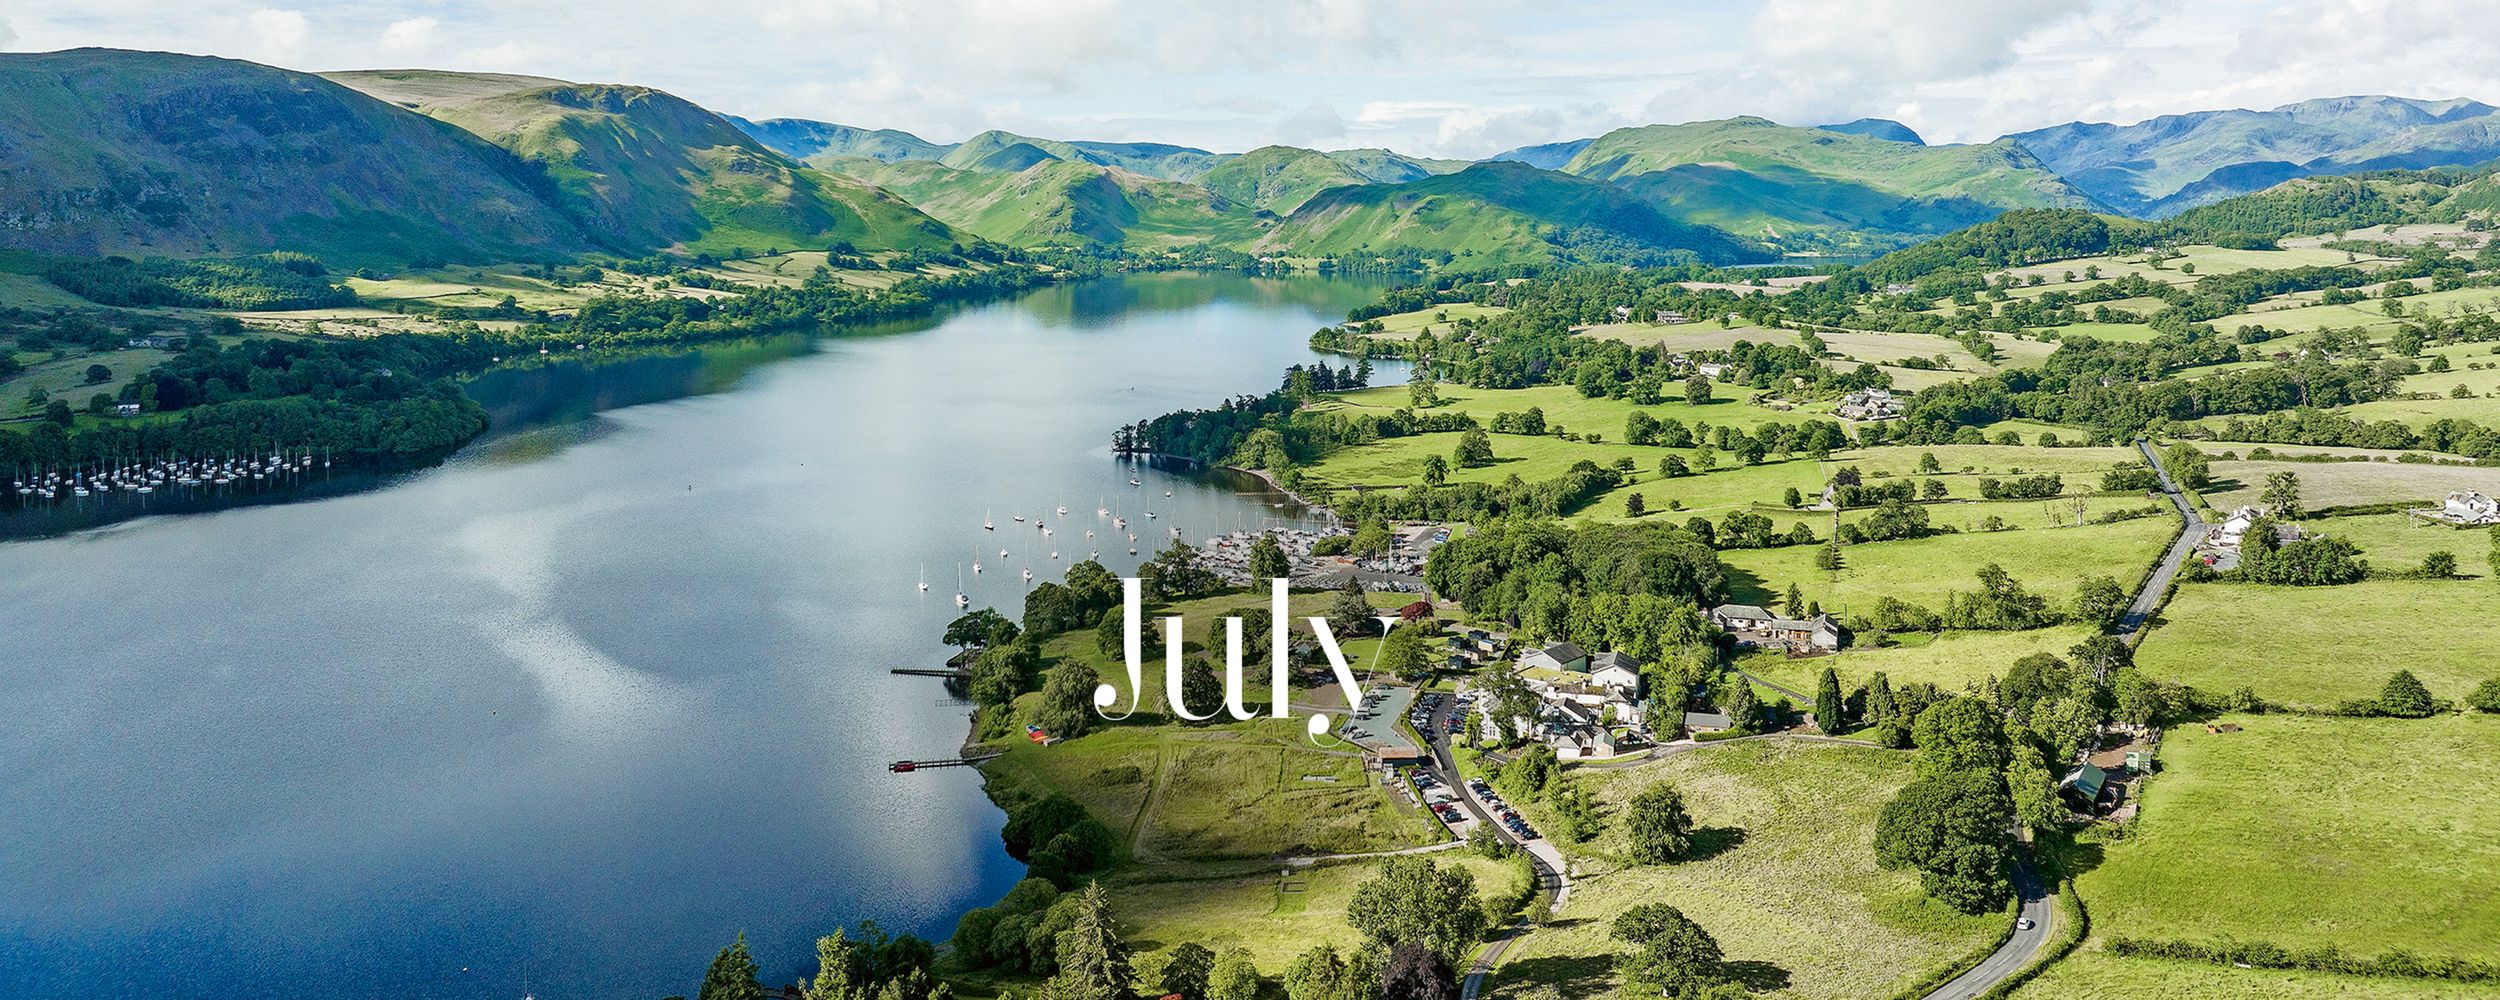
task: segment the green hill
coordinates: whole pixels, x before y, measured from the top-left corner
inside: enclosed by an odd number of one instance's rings
[[[1288,214],[1315,195],[1330,188],[1375,183],[1376,179],[1328,155],[1296,147],[1270,146],[1256,149],[1221,163],[1198,179],[1202,186],[1227,199],[1280,215]],[[1426,176],[1418,167],[1414,176],[1397,177],[1401,181]]]
[[[844,125],[789,118],[754,121],[727,115],[724,119],[767,147],[802,162],[818,157],[838,158],[863,157],[889,162],[906,159],[938,159],[953,147],[926,141],[911,133],[892,129],[867,130]]]
[[[1897,121],[1879,118],[1860,118],[1848,122],[1818,126],[1822,130],[1858,135],[1917,145],[1925,145],[1923,138],[1914,130]]]
[[[1761,118],[1742,117],[1681,125],[1655,125],[1615,130],[1588,143],[1562,169],[1569,173],[1620,184],[1673,216],[1788,245],[1845,242],[1871,233],[1878,242],[1950,231],[2019,207],[2090,207],[2090,199],[2054,175],[2029,153],[2009,143],[1932,147],[1826,130],[1783,126]]]
[[[1363,148],[1346,150],[1327,151],[1321,154],[1343,165],[1371,181],[1383,183],[1401,183],[1441,174],[1452,173],[1470,166],[1475,161],[1414,157],[1379,148]]]
[[[1260,224],[1250,209],[1196,185],[1163,180],[1088,162],[1046,157],[1019,171],[962,169],[922,160],[885,163],[869,160],[842,161],[831,166],[903,198],[950,225],[983,238],[1018,246],[1128,245],[1141,247],[1236,242],[1255,235]],[[994,160],[1016,149],[1038,149],[1024,142],[991,146],[988,159]]]
[[[2169,230],[2189,239],[2211,241],[2236,235],[2271,238],[2339,233],[2394,223],[2453,222],[2475,213],[2487,216],[2500,207],[2500,177],[2491,165],[2478,168],[2440,168],[2422,171],[2383,171],[2352,175],[2301,177],[2258,191],[2190,209],[2169,219]]]
[[[540,197],[549,187],[543,171],[457,128],[403,111],[316,76],[232,60],[98,48],[53,53],[0,55],[0,101],[8,110],[0,141],[0,246],[60,254],[196,255],[298,250],[346,267],[434,260],[474,261],[557,258],[587,250],[591,242]]]
[[[1688,251],[1705,261],[1729,263],[1768,259],[1768,253],[1721,230],[1672,220],[1646,203],[1611,185],[1514,163],[1480,163],[1461,171],[1401,184],[1377,184],[1327,189],[1312,197],[1252,246],[1256,250],[1301,255],[1340,256],[1401,250],[1476,256],[1485,260],[1544,259],[1566,254],[1564,245],[1606,242],[1647,251]]]
[[[801,166],[765,148],[716,114],[662,92],[642,87],[561,83],[526,77],[392,70],[329,74],[331,80],[455,125],[543,167],[555,183],[550,200],[584,231],[621,252],[673,249],[701,252],[825,245],[839,240],[874,248],[940,247],[955,241],[954,233],[906,204],[858,182]]]
[[[2076,122],[2007,136],[2104,204],[2138,216],[2164,216],[2302,176],[2478,163],[2500,156],[2500,109],[2467,100],[2425,101],[2377,95],[2305,101],[2264,111],[2228,110],[2164,116],[2130,125]]]

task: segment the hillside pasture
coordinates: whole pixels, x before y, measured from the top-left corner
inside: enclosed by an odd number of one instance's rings
[[[2393,671],[2409,669],[2439,698],[2462,699],[2478,682],[2500,673],[2489,652],[2500,647],[2500,589],[2486,580],[2373,580],[2333,587],[2285,587],[2230,583],[2184,584],[2161,613],[2164,624],[2146,636],[2137,654],[2137,664],[2151,675],[2219,693],[2247,686],[2269,702],[2319,708],[2378,696]]]
[[[1729,568],[1731,599],[1760,604],[1795,583],[1829,612],[1870,612],[1881,598],[1890,597],[1932,609],[1941,609],[1948,594],[1975,591],[1978,568],[1997,563],[2034,593],[2047,597],[2054,607],[2070,601],[2081,578],[2106,574],[2130,586],[2177,535],[2175,518],[2146,518],[2109,524],[2049,529],[2034,528],[1957,534],[1844,546],[1842,568],[1832,572],[1814,567],[1815,546],[1724,551],[1720,555]]]
[[[1613,955],[1624,947],[1608,935],[1611,920],[1638,903],[1670,901],[1713,935],[1757,996],[1801,999],[1879,996],[1983,945],[2002,927],[2003,914],[1961,915],[1924,898],[1913,875],[1876,866],[1868,834],[1884,802],[1912,776],[1908,755],[1869,748],[1764,740],[1724,745],[1627,768],[1574,771],[1607,815],[1606,831],[1585,847],[1570,849],[1578,870],[1572,895],[1551,924],[1517,942],[1496,972],[1488,995],[1500,998],[1605,996],[1614,983]],[[1637,792],[1661,781],[1677,788],[1693,819],[1704,856],[1670,865],[1629,865],[1621,810]]]
[[[2214,484],[2201,494],[2216,511],[2226,511],[2238,505],[2257,503],[2270,474],[2288,471],[2298,476],[2304,508],[2315,510],[2346,506],[2412,502],[2432,504],[2453,491],[2474,490],[2500,495],[2500,468],[2391,462],[2297,462],[2247,460],[2210,463]]]
[[[2500,719],[2480,715],[2401,720],[2265,715],[2228,717],[2241,731],[2215,734],[2200,726],[2172,727],[2160,750],[2161,769],[2143,793],[2142,812],[2126,840],[2104,847],[2097,865],[2077,879],[2096,931],[2156,939],[2265,941],[2293,950],[2334,945],[2349,954],[2372,956],[2399,949],[2423,956],[2500,960],[2500,800],[2481,792],[2500,784]]]

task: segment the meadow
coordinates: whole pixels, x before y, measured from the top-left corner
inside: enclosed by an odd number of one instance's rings
[[[1327,943],[1343,951],[1362,944],[1362,935],[1345,922],[1344,913],[1355,890],[1378,873],[1377,862],[1350,861],[1287,871],[1269,865],[1254,873],[1149,881],[1116,878],[1108,884],[1114,909],[1132,946],[1142,954],[1159,954],[1183,942],[1194,942],[1219,952],[1234,945],[1247,949],[1264,973],[1279,976],[1297,955],[1314,946]],[[1437,865],[1464,867],[1474,878],[1481,898],[1512,893],[1526,878],[1514,863],[1493,861],[1462,848],[1428,854]]]
[[[2294,949],[2335,945],[2349,954],[2375,955],[2399,948],[2418,955],[2500,960],[2500,846],[2487,834],[2500,826],[2500,803],[2482,792],[2500,783],[2500,718],[2449,715],[2419,721],[2268,715],[2230,717],[2241,731],[2215,734],[2200,726],[2172,726],[2161,748],[2161,770],[2144,794],[2142,815],[2125,841],[2106,846],[2098,865],[2076,880],[2097,933],[2152,939],[2263,941]]]
[[[1722,551],[1721,558],[1728,566],[1733,600],[1759,604],[1795,583],[1829,612],[1868,611],[1884,596],[1932,608],[1941,608],[1948,593],[1976,590],[1976,570],[1990,563],[1998,564],[2033,593],[2047,596],[2054,606],[2070,600],[2080,579],[2107,574],[2129,588],[2177,535],[2176,518],[2143,518],[2110,524],[1947,534],[1842,547],[1842,568],[1832,572],[1815,567],[1816,546]]]
[[[2085,625],[2065,625],[2017,632],[1975,631],[1894,635],[1894,645],[1882,647],[1851,647],[1831,657],[1791,658],[1780,652],[1758,652],[1742,657],[1736,664],[1750,674],[1811,696],[1822,671],[1829,667],[1839,676],[1844,690],[1855,690],[1881,671],[1894,686],[1925,681],[1950,694],[1978,689],[1989,676],[2001,677],[2012,663],[2030,654],[2045,653],[2065,658],[2069,650],[2097,632]]]
[[[1869,832],[1883,803],[1912,775],[1908,755],[1869,748],[1764,740],[1721,745],[1627,768],[1574,771],[1609,816],[1605,832],[1587,845],[1568,848],[1577,869],[1572,896],[1549,924],[1515,945],[1497,971],[1489,995],[1505,998],[1585,997],[1603,994],[1614,982],[1610,959],[1622,946],[1607,935],[1612,918],[1640,902],[1669,901],[1711,933],[1757,997],[1807,998],[1879,996],[1983,945],[2003,928],[2003,914],[1962,915],[1925,899],[1912,875],[1876,867]],[[1626,838],[1619,812],[1634,794],[1659,781],[1676,786],[1693,818],[1701,857],[1667,865],[1625,865]]]
[[[2432,505],[2452,491],[2475,490],[2500,495],[2500,468],[2391,462],[2255,462],[2243,460],[2210,463],[2214,484],[2201,493],[2216,511],[2227,511],[2242,504],[2256,504],[2270,474],[2287,471],[2298,475],[2303,506],[2312,511],[2335,507],[2410,502]]]
[[[2341,1000],[2363,996],[2385,1000],[2486,1000],[2500,997],[2500,986],[2378,977],[2369,978],[2293,970],[2245,969],[2213,964],[2143,958],[2122,958],[2099,950],[2079,950],[2053,965],[2013,993],[2014,1000],[2067,1000],[2078,997],[2125,997],[2134,1000]]]
[[[2394,670],[2409,669],[2438,697],[2462,698],[2479,682],[2500,672],[2490,653],[2500,647],[2500,589],[2487,581],[2373,580],[2333,587],[2288,587],[2227,583],[2184,584],[2160,614],[2163,623],[2143,640],[2135,662],[2151,675],[2219,693],[2247,686],[2267,701],[2326,708],[2349,699],[2375,699]]]

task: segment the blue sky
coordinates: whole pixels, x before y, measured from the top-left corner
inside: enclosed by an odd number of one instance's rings
[[[1873,116],[1899,118],[1935,141],[1973,141],[2070,120],[2130,122],[2161,114],[2362,93],[2500,99],[2500,22],[2480,0],[2224,0],[2195,3],[2118,0],[1709,0],[1702,2],[1323,0],[1216,3],[1152,0],[613,0],[596,10],[555,0],[470,0],[388,3],[354,0],[0,0],[0,49],[29,52],[93,44],[222,55],[305,69],[423,66],[653,85],[726,113],[906,129],[945,142],[991,127],[1067,139],[1160,140],[1234,151],[1276,142],[1331,148],[1381,145],[1411,153],[1475,157],[1520,145],[1594,135],[1618,126],[1753,114],[1802,125]]]

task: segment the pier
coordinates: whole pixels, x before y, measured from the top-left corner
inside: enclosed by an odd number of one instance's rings
[[[889,770],[894,773],[910,773],[920,770],[941,768],[974,766],[1001,755],[997,752],[979,756],[949,759],[927,760],[900,760],[889,765]]]

